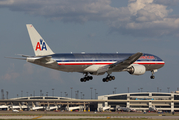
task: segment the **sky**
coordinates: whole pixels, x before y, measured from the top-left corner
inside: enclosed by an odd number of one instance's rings
[[[42,90],[43,95],[52,95],[52,89],[54,89],[54,96],[65,96],[65,91],[71,98],[71,86],[72,88],[72,97],[75,98],[75,91],[79,91],[79,98],[81,98],[81,91],[85,99],[91,99],[91,86],[92,88],[92,98],[95,98],[95,88],[96,90],[97,96],[102,95],[112,94],[116,87],[116,93],[127,93],[129,87],[129,92],[138,92],[141,87],[143,92],[156,92],[157,88],[164,92],[172,91],[176,91],[179,86],[178,73],[179,63],[178,65],[179,57],[178,47],[179,43],[179,0],[116,0],[0,0],[0,72],[0,90],[4,89],[5,98],[7,98],[6,91],[8,91],[8,98],[12,98],[23,96],[28,96],[35,91],[35,95],[40,95],[40,90]],[[4,56],[20,57],[16,54],[34,55],[34,53],[26,27],[26,24],[33,24],[33,25],[41,35],[46,42],[55,53],[78,53],[82,52],[91,53],[135,53],[137,52],[148,53],[156,55],[165,61],[165,66],[156,72],[154,80],[150,80],[151,72],[147,72],[143,75],[138,76],[132,75],[126,72],[117,72],[111,74],[117,78],[113,81],[103,83],[102,80],[107,74],[100,76],[93,76],[94,80],[80,83],[80,79],[84,75],[80,73],[68,73],[54,70],[35,65],[22,60],[8,59]]]

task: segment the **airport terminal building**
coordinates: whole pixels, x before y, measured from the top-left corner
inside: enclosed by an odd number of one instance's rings
[[[109,106],[114,109],[116,109],[116,106],[124,107],[134,109],[138,111],[150,110],[148,109],[150,108],[154,108],[158,111],[167,111],[171,112],[175,111],[175,112],[179,111],[179,94],[175,93],[170,93],[152,92],[140,92],[138,93],[128,93],[114,94],[108,95],[98,96],[98,100],[108,100],[104,103],[98,103],[98,110],[103,107],[105,107]],[[110,100],[115,100],[117,101],[110,102]]]
[[[15,109],[22,110],[64,110],[71,111],[75,110],[82,111],[103,111],[108,110],[115,111],[119,110],[120,107],[125,108],[132,109],[136,111],[151,111],[151,109],[158,111],[163,111],[171,112],[176,111],[174,112],[179,112],[179,95],[177,91],[175,93],[171,93],[151,92],[147,92],[129,93],[125,93],[106,95],[98,96],[98,99],[77,99],[64,97],[48,96],[40,96],[22,97],[10,99],[0,99],[0,110],[11,110]]]

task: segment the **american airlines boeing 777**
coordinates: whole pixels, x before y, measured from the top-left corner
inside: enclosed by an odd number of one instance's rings
[[[32,56],[22,55],[23,58],[17,58],[19,59],[23,59],[27,61],[28,62],[42,66],[61,71],[68,72],[76,72],[83,73],[84,77],[80,79],[81,82],[85,82],[94,78],[90,75],[102,75],[106,73],[108,73],[106,77],[102,79],[103,82],[107,82],[115,79],[115,76],[111,76],[112,72],[116,72],[127,71],[129,74],[134,75],[141,75],[145,73],[147,71],[151,71],[152,75],[151,74],[151,79],[155,79],[154,73],[160,68],[164,66],[165,62],[161,59],[155,55],[138,52],[139,53],[85,53],[65,53],[55,54],[36,30],[32,24],[26,24],[27,28],[31,41],[35,54],[35,56]]]

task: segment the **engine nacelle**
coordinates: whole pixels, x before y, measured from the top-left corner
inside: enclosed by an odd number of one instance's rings
[[[143,75],[146,71],[146,67],[142,65],[134,65],[132,66],[128,69],[128,72],[133,75]]]

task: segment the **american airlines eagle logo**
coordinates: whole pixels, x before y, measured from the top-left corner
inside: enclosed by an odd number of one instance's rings
[[[39,48],[40,51],[45,50],[47,50],[46,44],[41,38],[39,43],[38,41],[37,43],[35,51],[36,49],[36,52]]]

